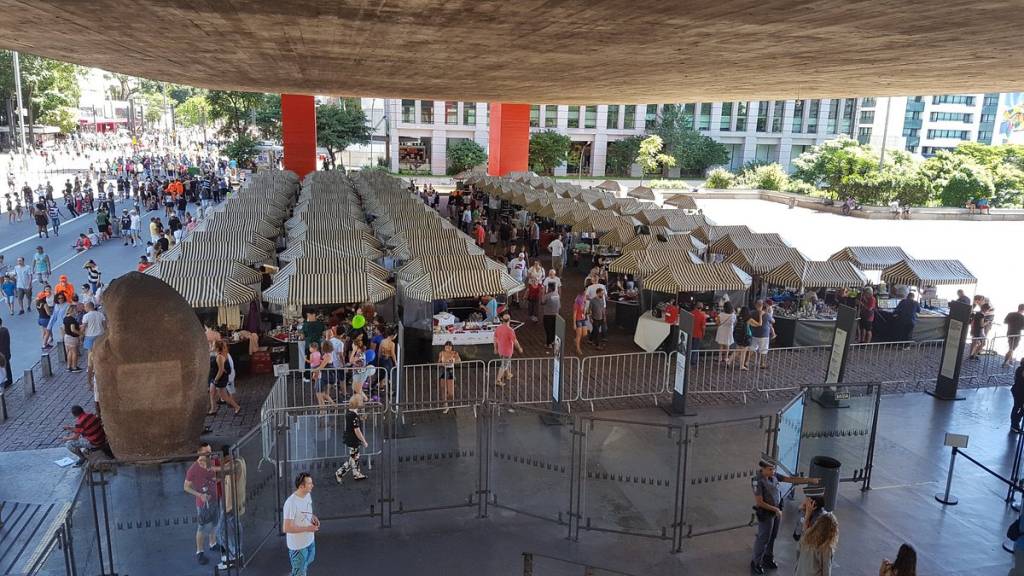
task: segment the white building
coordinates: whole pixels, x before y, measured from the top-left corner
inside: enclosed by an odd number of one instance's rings
[[[882,150],[904,150],[927,157],[942,149],[951,149],[963,141],[995,142],[1004,110],[1017,100],[1000,98],[1000,94],[975,94],[907,97],[781,100],[681,103],[694,128],[728,147],[730,158],[728,168],[735,170],[749,162],[777,162],[789,168],[791,161],[812,146],[845,134]],[[488,148],[488,103],[476,102],[438,101],[406,99],[362,99],[375,127],[374,142],[387,142],[387,151],[381,154],[379,149],[357,153],[346,166],[366,165],[383,156],[391,170],[419,170],[438,176],[446,173],[446,147],[459,139],[471,139]],[[531,106],[531,132],[554,130],[571,137],[573,144],[568,163],[555,169],[555,175],[578,174],[582,163],[583,175],[599,177],[607,175],[608,143],[635,135],[644,135],[657,124],[663,104],[608,104],[584,106],[553,104]]]

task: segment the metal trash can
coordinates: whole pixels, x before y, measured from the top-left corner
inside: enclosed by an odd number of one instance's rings
[[[820,485],[825,491],[824,496],[826,509],[834,512],[839,486],[841,462],[833,458],[825,456],[814,456],[811,461],[809,472],[809,477],[820,479]]]

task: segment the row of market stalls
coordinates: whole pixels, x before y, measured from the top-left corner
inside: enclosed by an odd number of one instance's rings
[[[945,314],[945,301],[936,297],[936,285],[972,286],[977,280],[958,260],[916,260],[897,246],[851,246],[839,251],[823,262],[811,260],[775,233],[758,233],[744,225],[719,226],[699,212],[692,193],[673,194],[659,206],[650,190],[639,186],[621,197],[616,182],[606,182],[589,189],[526,173],[500,178],[472,174],[466,183],[552,224],[569,227],[577,238],[584,234],[596,236],[594,244],[577,243],[577,252],[610,259],[609,272],[626,276],[640,285],[636,299],[615,301],[616,316],[630,319],[617,324],[627,327],[637,326],[636,341],[642,340],[645,321],[656,320],[650,310],[666,298],[681,301],[697,298],[713,303],[729,298],[735,306],[745,304],[757,297],[772,297],[782,304],[776,318],[780,346],[830,343],[838,304],[851,304],[861,289],[873,282],[892,296],[879,298],[878,330],[883,338],[888,335],[892,309],[909,288],[920,292],[927,306],[915,331],[915,339],[939,337]],[[800,298],[812,293],[821,298]],[[638,308],[630,314],[628,306]]]

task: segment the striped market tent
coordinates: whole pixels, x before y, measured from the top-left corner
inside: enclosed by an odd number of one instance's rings
[[[305,241],[328,245],[341,244],[345,243],[352,244],[361,243],[380,250],[384,245],[371,233],[365,229],[353,229],[318,227],[316,228],[308,228],[303,232],[290,237],[291,241]]]
[[[307,235],[311,233],[314,238],[322,237],[323,233],[327,233],[332,230],[336,232],[363,231],[368,231],[371,227],[361,220],[348,219],[346,220],[339,220],[331,224],[311,223],[303,222],[292,227],[287,233],[288,239],[306,239]]]
[[[536,213],[539,216],[557,220],[559,216],[571,212],[579,204],[576,200],[565,198],[554,198],[549,203]]]
[[[254,231],[245,232],[241,231],[225,230],[216,227],[212,230],[195,230],[187,235],[183,242],[212,242],[216,243],[225,242],[243,242],[251,244],[264,251],[273,252],[276,248],[276,243],[264,236],[260,236]]]
[[[254,234],[266,238],[274,238],[281,234],[280,228],[260,217],[246,218],[232,216],[221,213],[204,219],[197,224],[195,231],[202,231],[222,233],[227,232],[234,232],[248,234]]]
[[[254,289],[228,277],[212,277],[176,276],[160,277],[167,284],[181,295],[189,305],[195,308],[210,308],[243,305],[260,298],[258,292]]]
[[[598,242],[599,245],[621,248],[626,245],[636,237],[635,228],[631,226],[627,226],[623,225],[605,233],[599,237]]]
[[[362,303],[367,301],[379,303],[395,295],[394,287],[371,275],[362,275],[345,273],[323,274],[294,274],[283,277],[263,293],[263,299],[269,303],[287,306],[318,306]]]
[[[882,270],[881,280],[891,285],[921,286],[934,285],[964,285],[977,283],[976,277],[958,260],[921,260],[907,259]]]
[[[698,214],[686,214],[680,210],[673,214],[669,213],[663,214],[654,220],[651,224],[668,227],[677,232],[689,232],[699,228],[709,226],[710,222],[704,215]],[[706,238],[698,237],[706,244],[710,243]]]
[[[628,242],[622,249],[623,253],[645,250],[678,249],[694,251],[699,254],[706,249],[705,245],[691,234],[675,234],[667,233],[663,230],[658,230],[658,227],[650,227],[651,235],[638,235]]]
[[[584,221],[592,210],[586,205],[577,202],[570,210],[561,214],[555,216],[554,219],[558,224],[574,226],[578,222]]]
[[[485,254],[484,250],[478,246],[470,239],[453,238],[453,239],[436,240],[431,242],[422,242],[404,243],[397,246],[391,251],[392,256],[398,260],[407,261],[419,255],[431,255],[476,254],[481,255]]]
[[[621,188],[618,182],[610,180],[606,180],[594,187],[604,190],[615,192],[620,190]]]
[[[610,210],[614,208],[618,205],[614,199],[604,198],[599,198],[594,202],[592,203],[592,207],[598,210]]]
[[[633,198],[619,198],[614,201],[614,205],[610,208],[622,215],[636,216],[646,210],[656,208],[655,204],[645,201],[639,201]]]
[[[639,223],[631,217],[621,215],[613,211],[601,210],[594,210],[587,214],[585,218],[577,222],[573,226],[574,232],[594,232],[601,234],[623,226],[631,227]]]
[[[270,259],[269,253],[251,244],[240,242],[209,243],[203,242],[181,242],[177,244],[168,252],[161,256],[161,260],[215,260],[220,259],[237,260],[249,265],[262,264]]]
[[[868,284],[868,278],[852,262],[842,261],[809,261],[802,263],[786,262],[764,275],[764,281],[769,284],[797,289],[814,288],[859,288]]]
[[[671,294],[677,294],[682,292],[737,291],[747,290],[752,282],[752,278],[746,272],[731,264],[691,264],[683,263],[665,267],[657,271],[643,281],[643,287],[649,290]]]
[[[701,224],[690,230],[693,235],[705,244],[710,246],[712,243],[720,238],[729,234],[751,234],[755,233],[745,225],[736,225],[722,226]]]
[[[361,241],[322,243],[314,241],[293,241],[286,250],[280,253],[277,257],[282,261],[289,262],[301,257],[312,258],[325,258],[358,257],[376,260],[383,258],[384,252],[367,243]]]
[[[432,271],[479,270],[491,270],[506,271],[506,266],[481,254],[446,254],[442,255],[431,254],[415,256],[404,265],[396,270],[396,276],[407,281],[413,280]]]
[[[608,268],[609,272],[624,274],[632,274],[639,277],[646,277],[660,269],[670,265],[683,263],[696,264],[703,263],[692,252],[685,250],[667,250],[639,251],[626,253],[612,261]]]
[[[627,197],[634,198],[640,200],[656,201],[656,196],[652,189],[641,185],[632,189],[627,192]]]
[[[843,249],[831,255],[827,260],[832,261],[850,261],[862,270],[883,270],[888,267],[911,258],[900,246],[851,246]]]
[[[664,200],[663,204],[667,206],[672,206],[684,210],[698,210],[698,207],[693,196],[689,194],[680,193],[676,193]]]
[[[403,297],[423,301],[446,300],[464,298],[476,298],[484,295],[513,294],[520,291],[524,288],[523,284],[505,272],[498,270],[462,270],[454,273],[447,271],[432,271],[405,286],[403,290]]]
[[[714,254],[719,254],[728,255],[740,250],[766,247],[771,246],[788,246],[779,234],[773,233],[752,233],[748,234],[740,233],[731,233],[720,238],[708,246],[708,252]]]
[[[353,256],[318,258],[305,257],[297,258],[281,268],[275,276],[275,280],[294,274],[367,274],[385,281],[390,277],[390,272],[385,268],[374,262],[367,259]]]
[[[409,244],[441,242],[446,242],[454,240],[469,241],[473,239],[461,231],[453,227],[447,227],[445,228],[412,228],[401,231],[388,239],[386,244],[390,246],[397,246],[405,244]]]
[[[262,276],[260,272],[235,260],[161,260],[146,269],[143,273],[165,280],[172,277],[181,276],[211,279],[225,277],[246,285],[251,284],[259,284]]]
[[[725,259],[725,263],[733,264],[753,276],[763,275],[788,262],[801,264],[807,260],[799,251],[794,248],[782,246],[770,246],[759,248],[738,250]]]

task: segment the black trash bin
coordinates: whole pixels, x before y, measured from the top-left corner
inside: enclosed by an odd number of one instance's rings
[[[833,458],[825,456],[814,456],[811,461],[809,472],[809,477],[820,479],[820,485],[825,491],[824,496],[826,509],[834,512],[839,486],[841,462]]]

